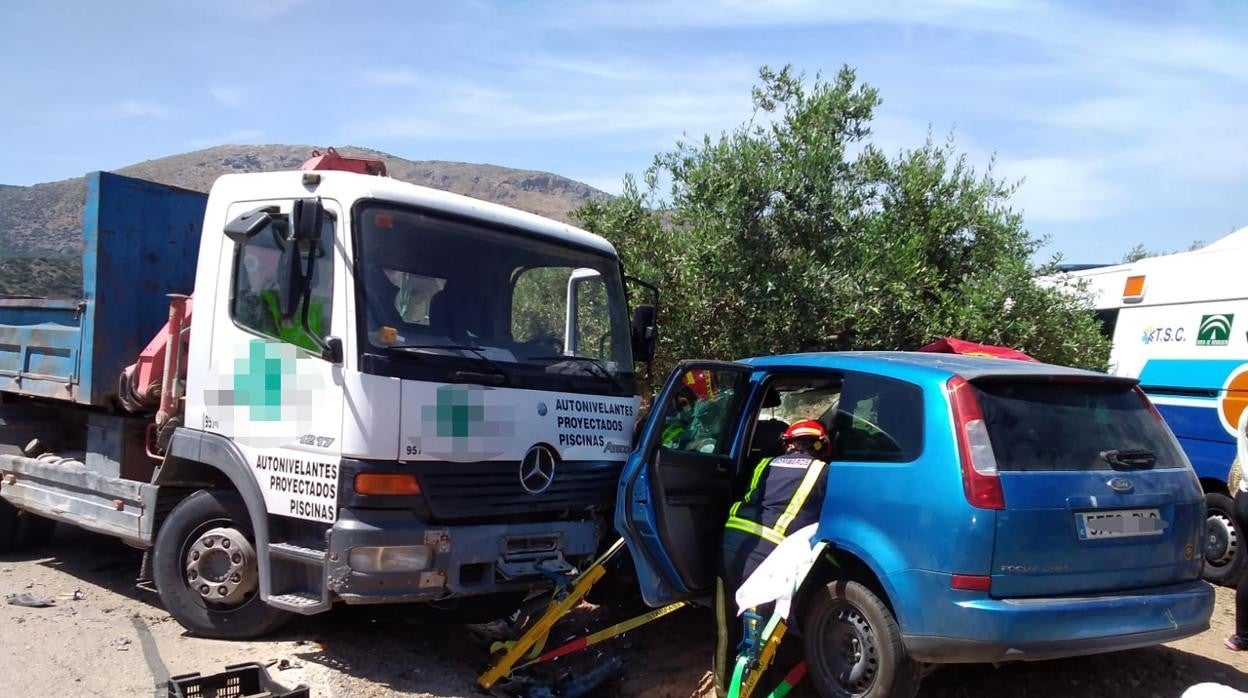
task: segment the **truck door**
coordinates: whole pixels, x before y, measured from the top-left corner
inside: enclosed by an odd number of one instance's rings
[[[616,507],[615,526],[625,541],[636,566],[644,600],[653,607],[707,593],[713,589],[722,529],[728,511],[741,431],[741,415],[750,385],[751,367],[738,363],[700,361],[682,363],[673,371],[652,410],[638,448],[630,457],[620,478]]]
[[[294,320],[281,317],[278,291],[282,256],[288,245],[279,232],[266,228],[242,244],[224,244],[220,264],[223,287],[215,298],[210,354],[207,368],[203,428],[230,437],[251,466],[271,514],[330,523],[337,517],[337,492],[343,416],[342,366],[321,358],[320,351],[300,322],[301,311]],[[310,331],[322,337],[345,337],[350,331],[344,302],[351,282],[342,271],[348,267],[340,244],[335,244],[343,213],[336,203],[326,199],[321,241],[308,244],[301,254],[313,256],[309,321]],[[294,201],[284,200],[232,203],[226,220],[262,206],[273,206],[281,216],[290,216]]]

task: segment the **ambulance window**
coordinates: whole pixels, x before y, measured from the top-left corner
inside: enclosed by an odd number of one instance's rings
[[[1115,332],[1119,309],[1114,308],[1102,309],[1096,311],[1096,316],[1100,323],[1101,334],[1107,339],[1112,340]]]
[[[281,319],[279,310],[278,269],[284,241],[279,240],[270,226],[244,243],[237,245],[232,275],[231,318],[241,327],[252,332],[284,341],[319,353],[319,347],[302,329],[302,304],[297,310],[294,319]],[[330,334],[333,270],[332,254],[333,220],[326,217],[321,241],[317,244],[309,312],[309,328],[323,338]]]

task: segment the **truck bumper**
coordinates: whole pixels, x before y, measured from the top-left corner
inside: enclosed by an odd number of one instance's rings
[[[545,585],[558,575],[571,571],[576,563],[595,554],[601,529],[594,521],[572,521],[519,524],[499,524],[439,526],[420,522],[409,511],[344,509],[328,535],[327,589],[338,599],[353,604],[429,601],[448,597],[526,590]],[[406,561],[401,569],[380,569],[375,559],[387,548],[402,550]]]
[[[994,599],[985,593],[944,591],[939,601],[929,598],[926,605],[943,617],[948,633],[931,626],[918,633],[903,631],[903,641],[909,654],[916,660],[934,663],[968,663],[1041,660],[1114,651],[1154,645],[1194,635],[1208,629],[1214,602],[1213,588],[1200,580],[1163,587],[1133,590],[1111,594],[1048,598]]]

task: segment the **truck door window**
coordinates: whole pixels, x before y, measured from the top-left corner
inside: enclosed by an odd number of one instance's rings
[[[685,372],[678,387],[665,406],[665,417],[660,439],[661,448],[671,451],[689,452],[727,456],[730,450],[739,405],[746,391],[743,374],[736,372],[696,369]]]
[[[912,384],[879,376],[852,373],[846,375],[839,403],[821,418],[822,423],[833,425],[834,437],[833,460],[861,462],[906,462],[914,460],[921,453],[923,442],[923,405],[921,388]]]
[[[277,339],[319,353],[319,347],[302,329],[302,306],[297,310],[294,319],[284,320],[280,318],[278,284],[278,265],[283,243],[269,227],[237,247],[232,275],[231,317],[241,327],[261,335]],[[314,252],[317,261],[314,266],[309,309],[309,328],[322,337],[330,335],[333,271],[332,251],[333,221],[327,217],[321,239]]]

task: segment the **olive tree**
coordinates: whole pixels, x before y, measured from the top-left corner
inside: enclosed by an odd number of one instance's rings
[[[717,137],[681,141],[656,157],[640,183],[627,176],[621,196],[584,205],[574,213],[585,227],[613,241],[631,272],[663,286],[659,373],[681,357],[731,358],[791,351],[861,349],[911,350],[945,335],[1012,346],[1047,362],[1095,368],[1104,367],[1109,349],[1080,289],[1039,286],[1034,278],[1053,269],[1031,262],[1042,242],[1030,234],[1009,201],[1016,185],[994,177],[991,167],[978,173],[951,142],[927,141],[891,156],[872,142],[870,124],[881,98],[846,66],[830,81],[818,76],[811,80],[787,67],[778,71],[763,67],[753,94],[754,112],[748,122]]]

